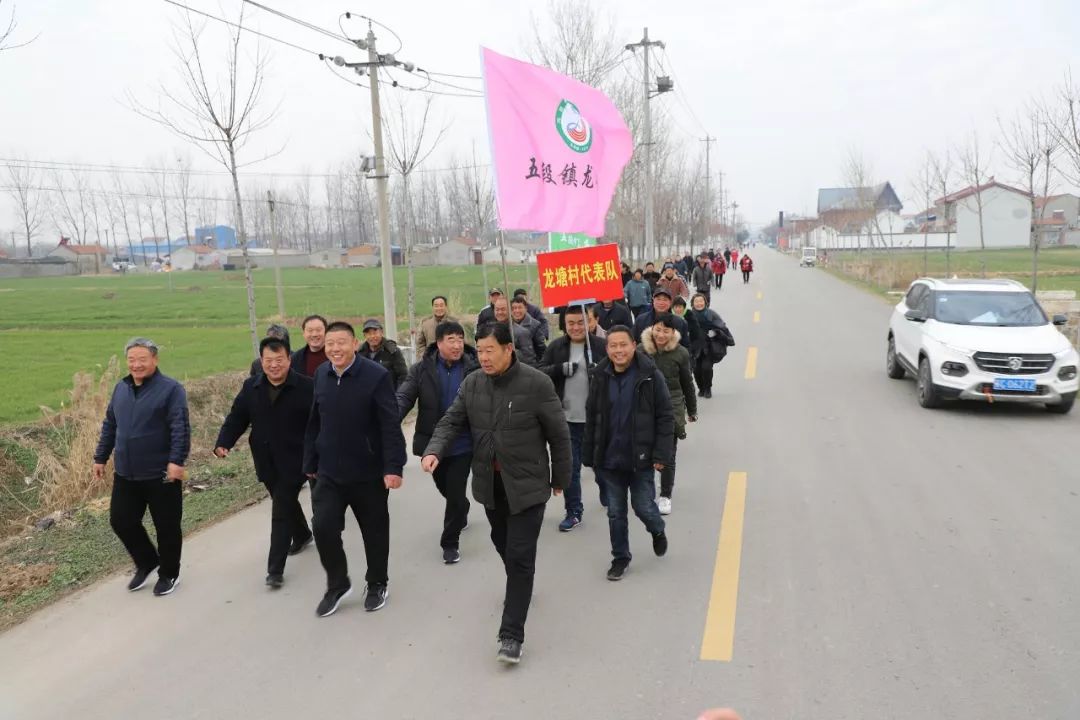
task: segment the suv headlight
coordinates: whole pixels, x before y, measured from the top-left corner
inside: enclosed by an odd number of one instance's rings
[[[1078,374],[1078,370],[1076,365],[1068,365],[1060,368],[1058,374],[1058,379],[1065,381],[1076,379]]]
[[[949,362],[942,363],[941,372],[946,375],[956,377],[962,377],[968,374],[968,368],[966,364],[958,362]]]

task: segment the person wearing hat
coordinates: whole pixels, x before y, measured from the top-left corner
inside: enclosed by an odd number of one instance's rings
[[[656,314],[672,312],[673,297],[671,291],[659,286],[653,293],[653,303],[652,308],[638,315],[633,326],[633,333],[635,342],[640,342],[643,331],[654,324],[654,318]],[[680,344],[690,350],[689,328],[684,318],[675,315],[674,318],[675,328],[680,334]]]
[[[373,318],[365,321],[363,325],[363,334],[365,339],[358,352],[360,356],[378,363],[390,372],[395,390],[404,380],[408,373],[407,363],[401,350],[394,341],[384,338],[383,331],[383,326],[379,320]]]
[[[489,298],[489,305],[482,309],[478,315],[475,327],[477,331],[483,326],[495,320],[495,311],[494,313],[495,301],[499,298],[504,296],[500,288],[495,287],[490,290],[488,294]]]

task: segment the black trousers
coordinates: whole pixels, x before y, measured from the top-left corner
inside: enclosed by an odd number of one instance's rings
[[[271,509],[271,530],[267,569],[268,574],[283,574],[291,542],[307,540],[312,534],[298,497],[304,481],[301,476],[295,482],[279,479],[264,483],[272,500]]]
[[[328,590],[342,590],[350,587],[347,560],[342,541],[346,509],[351,508],[360,528],[363,539],[367,564],[366,582],[372,584],[385,584],[388,580],[389,530],[388,491],[381,480],[342,484],[325,477],[320,477],[313,492],[313,531],[321,562],[327,574]]]
[[[468,479],[471,467],[472,453],[465,454],[444,458],[433,473],[433,479],[438,490],[446,501],[440,546],[445,549],[458,549],[461,532],[467,523],[469,510],[471,506],[466,494]]]
[[[713,383],[714,369],[712,362],[707,351],[703,351],[694,359],[693,370],[694,379],[699,391],[703,392],[711,389]]]
[[[115,474],[110,505],[110,525],[127,550],[137,568],[148,572],[157,566],[160,577],[179,578],[182,541],[182,482],[165,482],[161,479],[132,481]],[[143,518],[148,508],[157,534],[158,548],[152,543],[143,524]]]
[[[750,277],[750,271],[742,271],[744,283],[749,283]]]
[[[697,288],[696,291],[698,293],[704,295],[706,302],[707,308],[711,303],[711,287],[707,286],[703,289]]]
[[[491,539],[503,561],[506,574],[506,584],[503,615],[499,632],[499,639],[508,638],[524,642],[524,628],[532,596],[534,580],[537,543],[543,520],[545,504],[537,504],[516,514],[511,514],[500,472],[494,474],[495,509],[485,508],[491,527]]]
[[[723,282],[724,274],[714,274],[715,285],[717,289],[721,289]]]
[[[678,437],[674,437],[673,442],[672,459],[671,463],[666,465],[660,472],[660,496],[670,499],[672,496],[676,470],[676,458],[678,441]]]

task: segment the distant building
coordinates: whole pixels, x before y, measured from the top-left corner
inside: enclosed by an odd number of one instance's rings
[[[373,245],[362,245],[347,249],[341,256],[341,264],[347,267],[374,267],[378,265],[379,261],[379,248]]]
[[[980,249],[985,242],[985,248],[1030,247],[1031,211],[1031,196],[1025,191],[1004,184],[992,179],[979,187],[971,186],[938,199],[935,204],[935,212],[939,219],[934,223],[943,230],[947,227],[955,230],[953,247],[965,249]],[[979,199],[982,203],[981,238],[980,231]]]
[[[448,241],[438,246],[437,251],[437,264],[444,266],[467,265],[477,265],[484,262],[479,243],[476,239],[465,237],[459,237]]]
[[[879,213],[887,211],[899,213],[903,206],[896,193],[888,181],[872,187],[824,188],[818,191],[817,214],[822,223],[842,233],[855,232],[864,227]]]
[[[175,250],[171,257],[172,268],[178,270],[185,270],[218,268],[225,263],[225,253],[206,245],[199,244],[197,245],[185,246]]]
[[[337,248],[329,248],[327,249],[312,251],[309,255],[309,266],[319,268],[334,268],[342,266],[343,251]]]
[[[1061,194],[1043,198],[1036,198],[1035,202],[1037,219],[1046,219],[1063,220],[1066,227],[1070,229],[1074,229],[1080,226],[1080,197],[1072,194]]]
[[[194,230],[195,243],[206,245],[220,250],[231,249],[238,247],[236,232],[232,227],[221,225],[198,227]]]
[[[59,245],[49,253],[49,257],[56,257],[67,261],[76,263],[79,273],[100,273],[111,268],[109,261],[109,254],[107,249],[97,244],[82,245],[72,244],[69,238],[61,238]]]
[[[502,249],[498,244],[488,248],[483,251],[483,259],[485,264],[490,263],[502,264]],[[518,264],[522,263],[525,257],[525,253],[521,250],[513,246],[505,245],[505,259],[508,264]]]

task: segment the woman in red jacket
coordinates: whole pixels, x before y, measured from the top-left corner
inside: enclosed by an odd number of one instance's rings
[[[753,262],[749,255],[744,254],[739,262],[743,276],[744,284],[749,283],[751,274],[753,271]]]
[[[712,270],[716,288],[718,289],[722,288],[723,279],[726,272],[727,267],[722,254],[716,254],[712,262]]]

